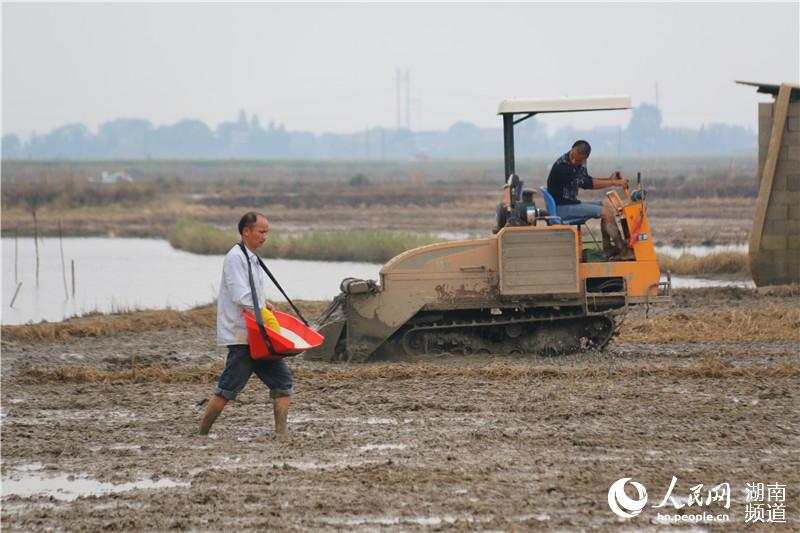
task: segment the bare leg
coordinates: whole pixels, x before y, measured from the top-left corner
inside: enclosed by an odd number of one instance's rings
[[[620,231],[616,221],[613,209],[606,199],[603,206],[603,211],[601,217],[601,229],[603,240],[603,246],[605,255],[609,258],[622,256],[624,254],[629,254],[629,250]]]
[[[200,426],[200,435],[207,435],[211,427],[227,403],[226,399],[220,396],[214,395],[210,400]]]
[[[275,423],[275,434],[283,434],[286,432],[288,413],[290,401],[290,396],[284,396],[273,399],[273,407]]]

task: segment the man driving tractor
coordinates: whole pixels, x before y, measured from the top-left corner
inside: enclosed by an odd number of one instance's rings
[[[556,160],[552,167],[547,180],[547,188],[557,204],[559,216],[563,218],[601,218],[601,229],[603,237],[603,246],[606,257],[612,260],[627,260],[633,258],[632,251],[627,247],[615,220],[613,209],[607,200],[601,204],[600,202],[582,202],[577,199],[579,187],[585,189],[603,189],[616,186],[627,187],[629,182],[617,170],[607,178],[595,178],[589,175],[586,166],[591,150],[590,144],[584,140],[578,140],[573,144],[571,149]]]

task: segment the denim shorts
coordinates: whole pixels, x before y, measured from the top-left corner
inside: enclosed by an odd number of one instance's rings
[[[220,378],[219,384],[214,390],[214,394],[228,400],[234,400],[237,395],[244,387],[253,373],[270,389],[270,397],[275,398],[293,395],[293,375],[284,360],[277,360],[251,359],[248,345],[230,345],[225,368]]]
[[[601,215],[603,210],[602,203],[598,202],[580,202],[576,204],[565,204],[557,206],[557,215],[563,219],[587,218],[599,218]]]

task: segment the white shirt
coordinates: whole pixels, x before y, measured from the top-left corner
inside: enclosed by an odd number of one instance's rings
[[[235,344],[248,344],[248,337],[245,319],[241,312],[246,308],[252,311],[253,305],[246,260],[241,248],[236,244],[226,255],[224,260],[220,285],[217,310],[217,345],[224,346]],[[264,290],[267,278],[265,273],[258,263],[257,256],[247,249],[248,257],[251,263],[254,281],[257,293],[258,302],[261,307],[265,306]]]

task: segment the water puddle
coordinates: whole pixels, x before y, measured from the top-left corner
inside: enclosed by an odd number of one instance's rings
[[[50,501],[31,502],[31,501],[10,502],[4,501],[2,507],[3,513],[29,513],[37,511],[54,509],[57,505]],[[116,506],[117,502],[114,502],[114,506]]]
[[[451,525],[457,522],[474,523],[491,522],[493,518],[487,515],[479,515],[475,516],[465,515],[460,516],[449,514],[442,515],[397,517],[387,515],[379,516],[365,516],[349,518],[343,517],[326,517],[321,520],[325,523],[332,526],[396,526],[402,524],[425,526],[430,526]]]
[[[363,453],[364,452],[376,450],[382,451],[385,450],[400,450],[407,449],[409,446],[405,444],[367,444],[359,448],[359,452]]]
[[[733,280],[706,278],[678,276],[671,275],[672,289],[694,288],[717,287],[728,287],[751,288],[755,288],[755,283],[751,280],[743,279]],[[666,281],[666,278],[662,278],[662,281]]]
[[[141,450],[141,445],[129,444],[118,444],[112,445],[107,447],[108,450],[128,450],[137,451]]]
[[[511,517],[511,520],[518,522],[526,522],[530,520],[545,521],[551,521],[551,516],[545,513],[539,513],[537,514],[530,514],[518,515]]]
[[[737,244],[715,245],[708,246],[708,245],[687,246],[679,247],[666,245],[662,246],[656,246],[656,252],[673,257],[679,257],[684,254],[689,254],[697,256],[706,256],[723,252],[731,252],[748,253],[748,244],[742,243]]]
[[[396,419],[390,418],[372,417],[368,417],[366,421],[367,425],[383,425],[381,424],[395,425],[398,423]]]
[[[400,423],[397,419],[388,417],[345,417],[333,418],[317,417],[300,414],[291,416],[291,422],[301,423],[318,422],[335,423],[356,424],[379,425],[397,425]],[[404,419],[402,423],[409,423],[412,419]]]
[[[275,463],[271,466],[276,466],[286,468],[291,468],[304,471],[319,470],[332,470],[341,469],[349,467],[369,465],[370,464],[376,464],[379,462],[370,460],[356,461],[349,459],[342,459],[327,462],[307,461],[287,461],[280,464]]]
[[[331,420],[329,418],[321,417],[317,417],[301,414],[291,414],[291,422],[296,423],[324,422]]]
[[[31,463],[29,464],[25,464],[14,467],[15,471],[23,472],[38,471],[44,469],[44,465],[41,463]]]
[[[28,471],[41,469],[41,464],[36,469],[34,464],[16,468],[17,472],[2,480],[2,494],[3,498],[14,495],[24,498],[28,498],[40,496],[49,497],[63,501],[73,501],[80,497],[94,496],[131,491],[137,489],[159,489],[191,486],[189,482],[181,482],[166,478],[161,478],[157,480],[145,479],[119,484],[108,482],[103,482],[89,478],[87,474],[62,474],[55,476],[45,476],[25,473],[26,466]]]

